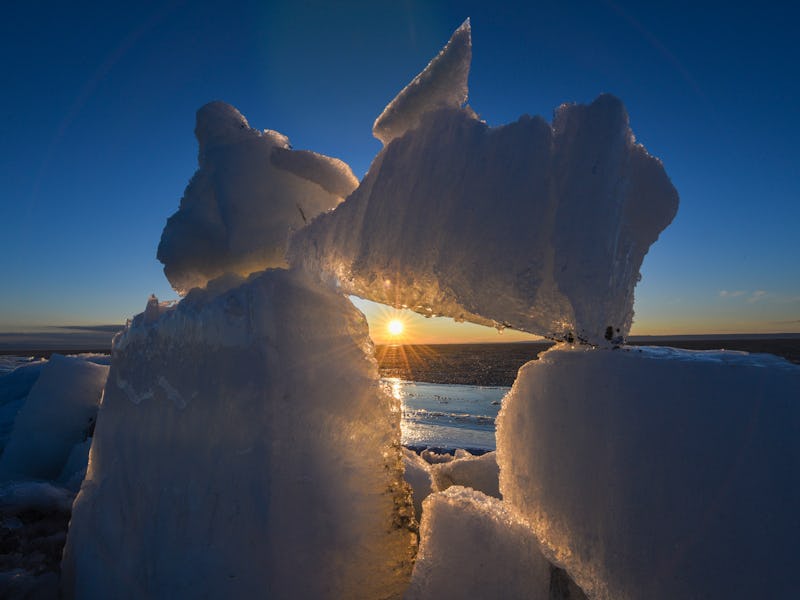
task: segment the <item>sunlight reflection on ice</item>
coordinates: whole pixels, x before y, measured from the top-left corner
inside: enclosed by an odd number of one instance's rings
[[[384,383],[390,387],[393,397],[401,401],[403,414],[401,425],[402,443],[408,446],[433,447],[451,449],[461,448],[487,450],[495,450],[495,419],[500,408],[500,402],[509,389],[508,387],[487,387],[447,384],[438,384],[406,381],[398,378],[384,378]]]

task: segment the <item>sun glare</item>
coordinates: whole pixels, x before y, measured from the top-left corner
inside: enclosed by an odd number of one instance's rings
[[[394,336],[398,336],[402,334],[404,330],[404,325],[402,321],[398,319],[393,319],[388,322],[387,328],[390,335]]]

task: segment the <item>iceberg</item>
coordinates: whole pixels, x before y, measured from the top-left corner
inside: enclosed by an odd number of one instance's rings
[[[700,352],[662,348],[583,349],[560,346],[523,366],[498,418],[497,440],[501,491],[507,506],[531,524],[551,561],[562,564],[590,598],[622,600],[635,599],[793,597],[800,588],[796,543],[800,534],[797,507],[800,502],[800,448],[796,437],[800,422],[800,367],[774,356],[725,351]]]
[[[199,145],[199,168],[186,188],[178,211],[169,218],[162,234],[157,255],[171,284],[181,295],[228,272],[244,276],[272,267],[286,266],[285,247],[290,232],[302,227],[317,214],[333,208],[359,184],[345,162],[311,152],[292,150],[287,137],[275,131],[252,129],[238,110],[223,102],[216,101],[203,106],[197,113],[196,135]]]
[[[74,598],[158,598],[205,597],[255,598],[265,595],[287,598],[398,598],[407,585],[416,546],[416,528],[409,490],[403,481],[398,402],[381,387],[365,318],[344,296],[316,286],[301,274],[276,268],[243,280],[234,276],[190,291],[176,307],[163,309],[156,320],[139,314],[114,341],[111,367],[90,453],[88,472],[75,503],[62,565],[64,594]]]
[[[567,104],[558,107],[551,125],[540,117],[522,116],[517,122],[494,128],[479,120],[471,109],[462,108],[469,62],[469,23],[465,23],[438,58],[393,101],[376,123],[377,136],[388,142],[357,189],[335,210],[320,215],[306,227],[295,231],[290,241],[289,262],[346,293],[397,307],[410,308],[426,316],[439,315],[500,328],[509,327],[558,340],[577,340],[601,346],[622,341],[632,324],[634,292],[645,253],[676,214],[679,198],[660,162],[635,141],[624,105],[612,95],[602,95],[589,105]],[[465,75],[453,79],[453,71]]]

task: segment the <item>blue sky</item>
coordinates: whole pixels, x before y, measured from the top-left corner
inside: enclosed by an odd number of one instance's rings
[[[226,100],[240,109],[253,127],[275,129],[289,136],[294,146],[342,158],[362,177],[381,144],[371,136],[371,124],[389,100],[434,56],[465,17],[472,18],[473,40],[470,104],[491,126],[506,123],[525,113],[549,116],[561,102],[589,102],[601,92],[611,92],[625,101],[637,139],[662,160],[682,198],[678,216],[645,258],[642,281],[637,288],[635,333],[800,331],[800,151],[797,9],[789,3],[768,7],[689,2],[438,3],[422,2],[231,2],[223,3],[18,3],[5,10],[0,32],[3,59],[0,136],[0,332],[46,325],[116,323],[143,309],[148,294],[174,297],[154,256],[161,231],[196,167],[195,110],[212,99]]]

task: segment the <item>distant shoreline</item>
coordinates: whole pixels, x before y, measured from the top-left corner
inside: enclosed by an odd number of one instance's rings
[[[381,376],[421,382],[486,386],[510,386],[515,381],[519,368],[553,345],[550,341],[528,342],[419,345],[376,345],[376,354]],[[779,337],[750,336],[746,337],[667,339],[660,337],[632,339],[627,343],[631,346],[670,346],[690,350],[727,350],[774,354],[800,366],[800,333],[789,336]]]
[[[381,376],[435,383],[493,386],[510,386],[516,378],[518,368],[555,344],[547,340],[540,341],[427,344],[377,344],[375,348]],[[630,336],[628,344],[634,346],[671,346],[692,350],[728,350],[774,354],[800,366],[800,334],[772,334],[687,335],[679,336]],[[0,356],[20,356],[49,359],[54,353],[66,355],[87,353],[111,354],[111,340],[106,344],[48,346],[42,343],[39,347],[12,347],[0,343]]]
[[[70,355],[81,354],[111,354],[111,348],[110,344],[106,347],[98,348],[67,348],[45,349],[0,349],[0,356],[31,356],[35,358],[50,358],[52,354]]]

